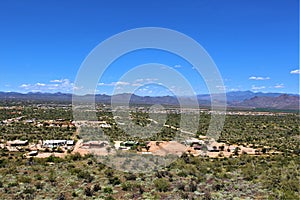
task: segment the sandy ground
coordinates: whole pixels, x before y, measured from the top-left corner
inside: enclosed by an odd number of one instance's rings
[[[164,156],[170,154],[179,155],[177,156],[183,155],[181,154],[187,150],[187,148],[185,145],[181,144],[176,141],[172,141],[168,142],[164,141],[163,142],[159,142],[159,145],[156,145],[156,141],[150,141],[150,143],[148,144],[150,147],[149,151],[147,152],[151,152],[154,155]],[[143,149],[143,152],[146,152],[146,149]]]
[[[66,156],[68,154],[66,153],[56,153],[51,152],[47,153],[40,153],[36,156],[34,157],[41,158],[46,158],[51,156],[52,155],[53,156],[62,158]]]
[[[84,155],[89,154],[89,153],[88,149],[79,148],[82,146],[83,142],[83,140],[78,140],[74,147],[73,152],[72,150],[72,154],[79,153],[80,155]]]
[[[99,148],[82,148],[83,141],[81,140],[79,140],[74,147],[74,151],[73,149],[72,154],[79,153],[82,155],[91,154],[91,153],[97,155],[106,155],[115,153],[115,150],[111,148],[111,149],[108,153],[107,148],[108,146],[103,147]]]
[[[216,157],[220,157],[221,154],[224,157],[228,157],[233,154],[234,148],[239,147],[240,149],[239,153],[240,155],[243,151],[249,155],[256,155],[254,148],[245,147],[236,145],[227,145],[224,143],[220,143],[213,141],[210,145],[211,147],[216,146],[218,150],[220,146],[224,146],[224,151],[215,152],[211,152],[207,151],[205,152],[201,150],[194,150],[194,148],[180,143],[176,141],[158,141],[160,142],[154,141],[150,141],[148,145],[150,148],[148,152],[144,147],[141,152],[136,152],[139,154],[151,154],[161,156],[165,156],[169,154],[180,156],[185,152],[191,154],[195,156],[208,156],[213,158]],[[97,155],[102,155],[115,154],[116,150],[112,147],[108,152],[107,146],[99,148],[82,148],[83,141],[79,140],[75,145],[73,150],[71,154],[78,153],[83,156],[91,153]],[[39,153],[36,157],[40,158],[44,158],[53,155],[57,157],[64,157],[69,154],[67,152],[61,153],[55,153],[49,152],[51,153]],[[117,150],[120,145],[121,141],[116,141],[115,147]],[[230,152],[226,151],[230,148]]]

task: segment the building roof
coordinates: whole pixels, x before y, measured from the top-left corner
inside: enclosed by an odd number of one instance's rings
[[[43,141],[44,144],[48,143],[46,144],[59,143],[65,143],[68,141],[66,140],[47,140]]]
[[[74,140],[67,140],[66,144],[67,142],[67,145],[73,145],[74,144]]]
[[[26,145],[28,142],[28,140],[15,140],[13,141],[8,141],[7,143],[10,145]]]

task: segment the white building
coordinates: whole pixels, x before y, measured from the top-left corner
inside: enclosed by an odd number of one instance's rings
[[[70,146],[74,145],[74,141],[72,140],[47,140],[43,141],[43,147],[54,148],[54,147],[63,146]]]

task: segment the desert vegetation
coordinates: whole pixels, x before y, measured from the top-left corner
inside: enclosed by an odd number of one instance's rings
[[[22,151],[10,151],[5,148],[0,148],[0,193],[1,199],[134,199],[299,199],[299,118],[298,114],[292,113],[283,115],[276,113],[272,115],[227,115],[224,127],[219,140],[231,144],[236,144],[261,148],[271,148],[282,153],[266,154],[262,152],[260,156],[246,155],[214,158],[195,156],[186,152],[173,163],[158,170],[135,174],[123,171],[118,171],[105,165],[92,154],[82,155],[70,152],[63,158],[52,156],[44,158],[31,157],[25,158]],[[7,140],[24,139],[34,143],[41,139],[59,139],[76,138],[76,128],[71,123],[72,118],[70,107],[39,107],[30,105],[21,107],[17,106],[1,108],[0,113],[1,122],[0,129],[0,138],[3,145]],[[98,119],[111,125],[110,129],[103,129],[103,132],[113,140],[118,139],[129,139],[123,131],[114,120],[110,112],[101,108],[97,113]],[[152,136],[151,140],[171,140],[177,130],[168,126],[179,127],[180,119],[180,113],[170,113],[167,119],[166,126],[156,135]],[[196,135],[205,135],[210,118],[210,113],[202,113],[199,119],[199,127]],[[132,113],[135,123],[145,126],[149,123],[149,115],[142,113]],[[50,127],[49,120],[58,120],[59,123],[54,127]],[[89,131],[99,131],[97,128]]]

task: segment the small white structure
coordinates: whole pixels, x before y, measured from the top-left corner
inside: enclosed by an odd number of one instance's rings
[[[195,145],[200,145],[204,144],[204,141],[196,139],[197,138],[191,138],[193,139],[189,139],[184,141],[185,145],[192,145],[197,144]]]
[[[111,125],[109,124],[100,124],[100,127],[103,128],[111,128]]]
[[[74,140],[67,140],[66,144],[68,145],[66,146],[71,146],[75,145]]]
[[[28,156],[34,156],[38,155],[38,151],[32,151],[28,153]]]

